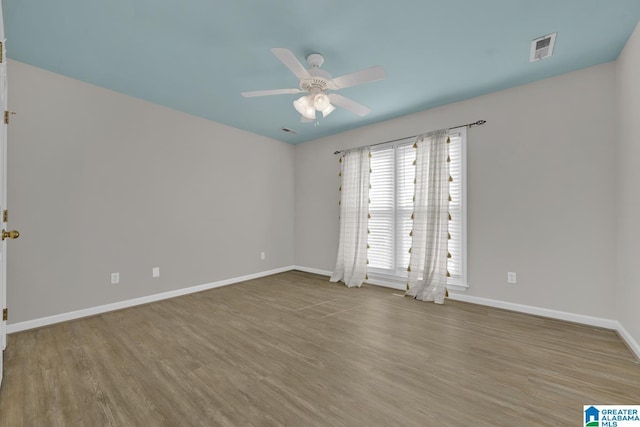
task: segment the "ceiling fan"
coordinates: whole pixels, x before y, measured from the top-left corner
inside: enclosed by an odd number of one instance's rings
[[[267,90],[246,92],[240,93],[244,97],[253,97],[271,95],[308,93],[293,102],[294,108],[302,115],[301,122],[313,122],[316,118],[316,114],[319,110],[325,117],[335,110],[335,105],[350,111],[360,116],[364,116],[370,112],[369,108],[339,94],[327,92],[334,91],[356,85],[384,79],[385,73],[382,67],[376,66],[349,74],[334,78],[326,71],[320,68],[324,62],[324,57],[317,53],[309,55],[307,59],[310,68],[306,70],[290,50],[283,48],[272,48],[271,52],[299,79],[299,88]]]

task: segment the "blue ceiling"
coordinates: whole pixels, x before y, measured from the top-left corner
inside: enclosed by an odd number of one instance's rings
[[[10,58],[151,102],[293,144],[545,78],[616,59],[640,18],[640,0],[399,0],[384,2],[363,0],[27,0],[4,0],[3,5],[8,54]],[[387,79],[344,89],[339,93],[371,108],[371,113],[363,118],[341,108],[314,123],[302,123],[292,104],[296,94],[243,99],[239,92],[297,87],[297,79],[269,50],[274,47],[289,48],[305,66],[308,53],[321,53],[326,58],[323,68],[335,77],[375,65],[385,68]],[[554,32],[558,33],[553,57],[533,63],[529,63],[530,40]],[[283,126],[299,131],[298,135],[283,133]]]

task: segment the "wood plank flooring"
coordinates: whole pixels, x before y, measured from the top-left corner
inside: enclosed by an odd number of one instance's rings
[[[640,365],[614,332],[596,328],[448,300],[441,306],[396,296],[397,291],[369,285],[357,290],[328,282],[325,277],[299,272],[289,272],[208,291],[11,335],[5,355],[5,376],[0,395],[0,426],[467,426],[582,425],[582,404],[640,404]]]

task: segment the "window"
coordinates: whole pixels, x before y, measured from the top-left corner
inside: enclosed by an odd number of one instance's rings
[[[399,284],[405,282],[410,255],[412,220],[415,168],[413,164],[415,153],[413,146],[414,138],[372,148],[371,167],[370,211],[368,244],[369,276],[375,280],[395,282]],[[449,224],[449,251],[452,256],[448,261],[449,281],[449,288],[466,288],[466,176],[466,127],[450,131],[450,174],[453,178],[450,187],[451,200],[449,204],[449,210],[452,218]]]

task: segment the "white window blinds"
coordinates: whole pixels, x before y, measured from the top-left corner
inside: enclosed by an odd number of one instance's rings
[[[370,202],[369,209],[370,216],[369,223],[368,249],[367,256],[369,263],[369,268],[375,268],[387,270],[395,270],[394,265],[395,252],[394,243],[395,228],[394,224],[395,198],[395,176],[394,165],[395,151],[393,147],[372,152],[370,164],[371,170],[370,179],[371,187],[369,193]]]
[[[405,274],[406,269],[409,264],[410,254],[408,252],[411,246],[411,238],[410,233],[413,227],[413,222],[411,218],[413,210],[414,183],[415,175],[415,166],[413,163],[415,159],[415,150],[411,143],[398,146],[396,150],[396,168],[397,184],[396,189],[397,211],[396,221],[398,234],[396,239],[397,245],[397,263],[396,268],[400,270]]]
[[[411,246],[411,239],[409,235],[412,228],[411,214],[413,210],[413,189],[415,174],[415,168],[413,164],[415,153],[409,140],[405,144],[386,147],[372,152],[371,165],[370,213],[369,226],[370,233],[368,241],[370,247],[368,251],[369,268],[386,270],[387,273],[395,275],[406,275],[406,268],[409,262],[409,255],[408,251]]]
[[[463,221],[462,198],[463,194],[462,147],[462,138],[460,133],[450,134],[449,156],[451,160],[449,165],[450,171],[453,181],[449,183],[449,191],[451,198],[449,205],[449,209],[452,219],[449,224],[449,232],[450,236],[449,245],[449,251],[452,256],[447,263],[447,268],[451,276],[452,282],[461,282],[463,279],[463,255],[462,251],[463,245]]]

